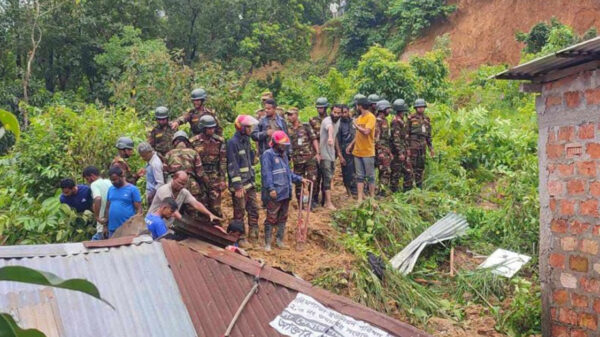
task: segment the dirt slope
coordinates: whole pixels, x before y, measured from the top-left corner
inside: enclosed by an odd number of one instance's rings
[[[519,61],[522,44],[515,40],[515,34],[519,31],[528,32],[532,26],[541,21],[548,21],[554,16],[563,23],[574,27],[577,33],[581,34],[593,26],[600,29],[600,1],[595,0],[454,0],[450,3],[457,4],[458,8],[451,16],[448,21],[436,24],[427,32],[425,36],[409,45],[401,58],[406,60],[412,55],[420,55],[432,49],[436,37],[447,33],[450,35],[452,55],[448,60],[453,77],[459,75],[463,69],[472,69],[482,64],[492,64],[507,63],[515,66]]]

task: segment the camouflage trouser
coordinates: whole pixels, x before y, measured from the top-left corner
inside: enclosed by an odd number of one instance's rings
[[[421,188],[423,180],[423,175],[425,168],[425,156],[426,152],[424,148],[410,148],[411,155],[410,156],[410,161],[413,172],[413,179],[417,187]],[[410,185],[412,188],[412,180]]]
[[[400,159],[398,155],[394,155],[391,165],[391,171],[392,169],[390,188],[392,192],[397,192],[399,188],[399,183],[400,179],[404,178],[403,183],[403,187],[404,191],[409,190],[412,186],[412,172],[408,158]]]
[[[311,159],[303,163],[294,163],[293,169],[294,173],[298,175],[315,183],[317,178],[318,172],[317,163],[315,159]],[[302,183],[295,183],[295,193],[297,200],[299,200],[300,192],[302,187]]]
[[[313,192],[312,199],[313,203],[318,203],[319,201],[319,195],[321,191],[321,186],[323,181],[322,172],[320,165],[317,164],[317,173],[316,178],[313,182]]]
[[[379,173],[378,179],[379,181],[379,191],[382,192],[389,189],[391,178],[392,171],[391,168],[392,154],[390,149],[385,147],[377,147],[377,151],[376,160],[375,164],[378,169]]]
[[[231,190],[233,207],[233,220],[238,220],[244,222],[245,212],[248,216],[248,224],[250,228],[258,228],[258,208],[256,196],[256,191],[254,187],[250,188],[246,189],[244,197],[238,199],[235,195],[235,191]]]
[[[201,184],[201,191],[199,201],[205,205],[212,213],[222,218],[222,211],[221,207],[222,197],[222,192],[220,189],[219,178],[218,174],[208,174],[209,180],[209,184]]]
[[[267,201],[266,213],[265,226],[265,242],[270,244],[272,232],[272,226],[277,226],[277,232],[276,237],[281,240],[283,240],[288,215],[290,198],[280,201],[273,200],[271,199]]]

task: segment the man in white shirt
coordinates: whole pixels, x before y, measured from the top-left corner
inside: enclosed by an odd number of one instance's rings
[[[335,140],[339,126],[339,118],[341,114],[342,107],[338,104],[335,104],[331,111],[330,116],[324,118],[321,124],[319,142],[321,161],[320,163],[323,176],[322,185],[322,189],[325,197],[324,206],[331,210],[336,210],[331,200],[331,183],[334,172],[334,165],[336,157],[336,144]]]
[[[93,201],[92,208],[96,222],[96,233],[92,238],[92,240],[100,240],[104,239],[102,234],[104,226],[108,221],[104,217],[108,190],[112,185],[109,179],[102,178],[98,169],[93,166],[88,166],[83,171],[83,177],[90,185]]]

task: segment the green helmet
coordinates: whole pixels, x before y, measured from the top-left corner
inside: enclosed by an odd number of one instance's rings
[[[216,120],[213,116],[209,115],[203,115],[199,120],[199,122],[201,126],[202,129],[208,128],[212,128],[217,126]]]
[[[385,100],[381,100],[377,102],[376,106],[376,110],[379,111],[383,111],[389,108],[391,108],[391,105],[389,101]]]
[[[205,90],[206,89],[200,88],[196,88],[198,89],[194,89],[191,93],[191,100],[204,100],[207,98],[207,94]]]
[[[168,118],[168,112],[169,112],[168,108],[163,106],[160,106],[155,109],[155,119],[164,119]]]
[[[414,105],[415,108],[420,107],[427,107],[427,105],[424,99],[420,98],[419,98],[415,100]]]
[[[126,149],[133,149],[134,147],[134,143],[132,139],[128,137],[120,137],[117,141],[116,145],[117,149],[121,150]]]
[[[375,94],[371,94],[366,98],[368,99],[370,104],[374,104],[382,100],[381,99],[380,97],[379,99],[379,95]]]
[[[354,104],[355,104],[360,100],[365,98],[367,97],[363,95],[359,93],[355,95],[353,99]]]
[[[316,101],[316,107],[319,108],[327,108],[329,105],[327,98],[323,97],[319,97]]]
[[[188,137],[188,136],[186,132],[182,130],[178,130],[173,136],[172,141],[175,141],[177,138],[182,137],[186,139],[187,141]]]
[[[393,105],[392,106],[395,111],[400,112],[410,111],[409,110],[408,106],[403,99],[396,99],[393,103]]]

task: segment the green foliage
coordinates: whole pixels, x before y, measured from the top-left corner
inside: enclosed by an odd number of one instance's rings
[[[532,27],[529,33],[517,32],[516,37],[517,41],[525,43],[526,47],[524,48],[524,52],[529,53],[536,53],[540,52],[545,45],[546,45],[551,28],[546,22],[541,22]]]
[[[499,328],[503,331],[506,331],[509,336],[528,336],[541,334],[541,298],[540,287],[526,280],[519,278],[514,278],[511,282],[514,286],[514,296],[509,308],[501,317],[498,323]]]
[[[45,334],[36,329],[21,329],[14,320],[11,315],[4,313],[0,313],[0,335],[8,337],[45,337]]]
[[[340,42],[341,55],[340,53],[341,62],[348,65],[342,69],[349,69],[352,62],[358,60],[361,55],[367,51],[370,46],[377,43],[381,44],[385,41],[386,33],[382,28],[385,21],[385,10],[387,7],[387,1],[381,0],[369,0],[365,1],[348,1],[348,7],[342,19],[342,38]],[[344,58],[350,61],[345,63]]]
[[[412,57],[410,60],[410,65],[413,69],[416,76],[418,85],[417,90],[419,97],[424,97],[430,101],[446,102],[449,98],[449,93],[450,83],[448,79],[449,73],[449,68],[445,61],[447,55],[445,51],[441,50],[437,50],[427,53],[422,57]]]
[[[309,49],[311,45],[309,28],[304,26],[287,28],[275,23],[261,22],[253,24],[252,29],[252,33],[241,41],[240,46],[240,54],[251,60],[254,66],[260,66],[271,63],[274,61],[284,62],[290,59],[303,59],[307,58]]]

